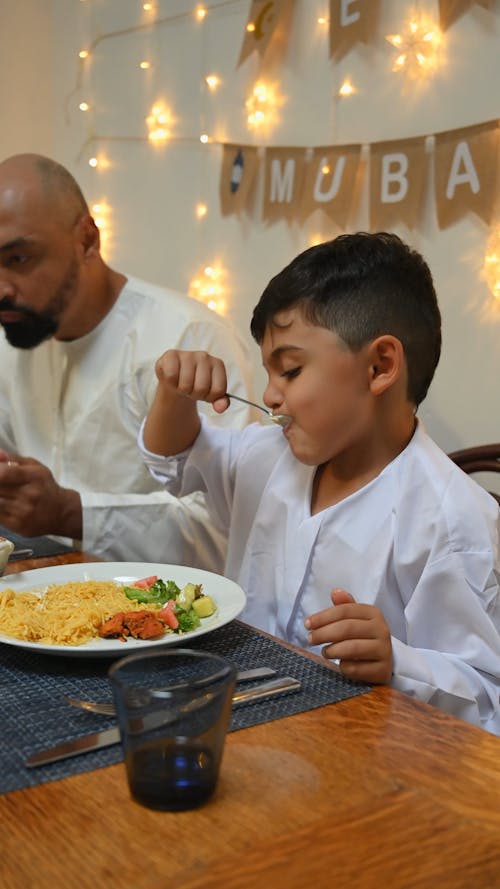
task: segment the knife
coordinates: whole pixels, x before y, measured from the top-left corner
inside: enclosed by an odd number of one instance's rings
[[[28,758],[25,764],[27,768],[36,767],[92,751],[104,748],[119,743],[121,739],[119,727],[115,726],[111,728],[62,743],[35,754]],[[232,699],[234,706],[267,697],[294,691],[298,691],[301,687],[301,682],[293,677],[288,676],[265,682],[251,688],[235,692]]]

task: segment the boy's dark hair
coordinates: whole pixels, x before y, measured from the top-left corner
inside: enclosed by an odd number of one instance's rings
[[[398,338],[403,345],[408,371],[408,397],[416,406],[424,399],[440,357],[441,343],[441,318],[431,273],[422,256],[408,246],[396,234],[359,232],[354,234],[345,234],[304,251],[270,281],[254,310],[251,323],[251,334],[261,344],[266,330],[280,311],[296,306],[307,322],[333,330],[353,352],[380,335],[389,334]]]

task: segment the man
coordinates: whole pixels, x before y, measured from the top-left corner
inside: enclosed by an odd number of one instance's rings
[[[201,350],[221,355],[229,367],[229,392],[248,397],[249,371],[244,347],[231,326],[200,303],[172,291],[155,287],[110,269],[101,258],[99,233],[78,185],[68,171],[53,160],[26,153],[0,162],[0,320],[6,339],[0,338],[0,465],[0,524],[27,537],[50,534],[78,540],[84,550],[109,560],[136,560],[184,564],[222,571],[225,542],[219,530],[208,521],[204,498],[196,494],[179,501],[156,486],[137,453],[136,436],[155,389],[154,358],[166,347]],[[227,418],[228,425],[243,426],[251,417],[246,408],[235,400]],[[212,410],[208,419],[218,422]]]

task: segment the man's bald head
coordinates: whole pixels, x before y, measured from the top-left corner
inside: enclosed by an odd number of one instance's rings
[[[54,219],[56,215],[64,227],[71,227],[82,216],[89,213],[88,205],[78,184],[68,170],[55,161],[42,155],[25,153],[12,156],[0,163],[0,195],[9,189],[14,199],[21,200],[23,195],[28,196],[31,201],[38,199]]]

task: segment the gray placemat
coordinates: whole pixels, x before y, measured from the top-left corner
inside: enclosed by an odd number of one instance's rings
[[[0,643],[0,792],[4,793],[90,771],[123,761],[121,746],[117,745],[33,769],[25,769],[25,760],[35,752],[68,740],[109,727],[115,723],[114,718],[94,715],[71,707],[63,700],[65,695],[98,700],[112,700],[112,695],[107,672],[113,660],[33,654],[27,650]],[[270,721],[349,698],[369,691],[371,686],[352,682],[328,668],[293,651],[236,620],[226,626],[192,642],[189,647],[210,651],[228,657],[240,670],[264,665],[274,668],[279,675],[291,675],[302,681],[301,691],[237,707],[232,714],[230,732]]]
[[[73,552],[75,551],[74,547],[67,545],[48,536],[26,537],[13,532],[6,527],[0,525],[0,535],[12,541],[16,550],[32,549],[33,554],[32,558],[37,558],[46,557]],[[26,555],[22,553],[18,556],[15,551],[10,557],[10,561],[15,561],[25,559]]]

